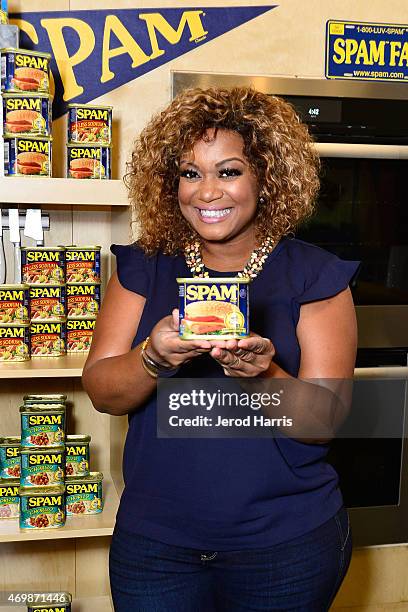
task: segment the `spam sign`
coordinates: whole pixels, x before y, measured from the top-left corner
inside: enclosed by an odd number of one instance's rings
[[[408,81],[408,25],[337,21],[328,20],[327,24],[326,37],[326,58],[325,77],[331,79],[342,79],[388,81]]]
[[[10,21],[21,28],[20,47],[52,54],[51,68],[54,77],[55,89],[53,112],[55,119],[66,113],[66,103],[87,103],[124,84],[271,10],[276,6],[249,6],[245,7],[224,7],[160,9],[126,9],[41,12],[33,12],[10,15]]]

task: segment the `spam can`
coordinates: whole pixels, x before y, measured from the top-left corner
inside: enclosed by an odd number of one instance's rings
[[[66,323],[62,321],[32,321],[30,327],[31,349],[31,357],[55,357],[63,355],[66,353]]]
[[[90,445],[91,437],[88,435],[67,435],[65,447],[66,455],[66,473],[67,481],[71,477],[80,477],[89,475],[90,455]]]
[[[111,151],[110,146],[98,145],[93,145],[69,144],[67,147],[67,177],[77,179],[111,179]]]
[[[14,436],[9,436],[7,437],[0,437],[0,479],[11,479],[20,477],[20,437]]]
[[[52,138],[42,137],[28,137],[13,136],[4,139],[4,172],[5,176],[52,177]]]
[[[30,394],[24,396],[23,399],[25,405],[38,404],[66,404],[67,396],[63,394]]]
[[[7,25],[8,23],[8,15],[6,11],[2,9],[0,9],[0,25]]]
[[[51,97],[47,94],[29,94],[5,93],[2,95],[3,101],[3,130],[5,136],[14,136],[17,134],[23,136],[45,136],[50,137],[52,128],[52,102]]]
[[[0,519],[15,518],[19,517],[19,506],[20,502],[19,487],[19,479],[4,479],[0,478]]]
[[[66,315],[66,285],[49,285],[39,286],[33,285],[29,287],[30,303],[30,311],[31,321],[65,321]]]
[[[34,404],[20,406],[21,428],[21,447],[59,447],[64,443],[65,437],[65,406],[61,404]]]
[[[21,258],[23,282],[32,285],[63,285],[65,282],[65,249],[62,247],[23,247],[21,250]]]
[[[89,319],[68,319],[66,324],[67,328],[67,353],[80,353],[89,351],[91,344],[96,321],[88,318]]]
[[[21,448],[21,465],[20,486],[25,487],[40,487],[60,485],[64,485],[65,473],[65,447],[62,445],[58,447],[48,448]]]
[[[91,318],[89,319],[96,318],[100,308],[101,298],[100,284],[67,284],[67,307],[68,319]]]
[[[75,104],[68,104],[68,142],[72,143],[93,144],[110,145],[112,140],[112,106],[99,106]]]
[[[8,325],[0,325],[0,362],[15,362],[26,361],[30,359],[30,340],[29,325],[6,324]]]
[[[97,283],[101,282],[101,246],[86,246],[82,247],[76,246],[67,246],[65,255],[66,259],[66,281],[70,284]]]
[[[66,516],[64,486],[58,486],[54,487],[20,487],[20,528],[26,530],[56,528],[64,527]]]
[[[0,325],[19,324],[29,324],[29,312],[28,308],[29,304],[29,286],[22,284],[13,284],[11,285],[0,285]]]
[[[71,612],[71,605],[72,597],[70,593],[66,592],[45,592],[41,593],[36,593],[36,603],[28,603],[28,612]]]
[[[101,512],[103,508],[103,497],[102,486],[103,474],[100,472],[90,472],[89,476],[68,479],[65,484],[66,486],[66,507],[67,515],[88,515],[97,514]]]
[[[41,93],[49,94],[50,89],[50,64],[51,54],[22,49],[0,49],[2,67],[1,80],[1,89],[6,92]]]
[[[203,278],[195,277],[193,278],[177,278],[179,289],[179,334],[182,339],[204,339],[211,338],[220,339],[243,338],[249,336],[249,319],[248,278]]]

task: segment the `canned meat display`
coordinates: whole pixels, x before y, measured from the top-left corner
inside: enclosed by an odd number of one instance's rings
[[[59,447],[65,442],[65,406],[61,404],[33,404],[20,406],[21,426],[21,447]]]
[[[19,491],[19,479],[4,479],[0,478],[0,519],[11,518],[17,518],[19,515],[19,504],[20,500]]]
[[[74,246],[67,246],[65,255],[66,261],[66,282],[69,284],[75,284],[100,283],[101,279],[100,275],[101,263],[101,246],[86,246],[82,247]]]
[[[68,142],[73,143],[81,143],[110,145],[112,140],[112,106],[95,106],[76,104],[68,104]]]
[[[28,284],[43,285],[61,285],[65,283],[65,249],[62,247],[22,247],[21,252],[21,258],[23,282]]]
[[[30,315],[32,321],[64,321],[66,317],[66,285],[55,285],[37,286],[33,285],[29,288],[30,302]]]
[[[0,361],[26,361],[30,359],[30,342],[29,325],[8,324],[8,325],[0,325]]]
[[[66,506],[67,516],[74,515],[88,515],[97,514],[101,512],[103,508],[102,484],[103,476],[102,472],[91,472],[88,476],[77,478],[71,478],[66,481]]]
[[[70,353],[87,352],[90,348],[96,320],[87,318],[89,319],[68,319],[66,324],[67,328],[67,352]]]
[[[26,92],[49,93],[50,71],[50,64],[51,54],[22,49],[9,49],[0,49],[2,69],[1,90],[8,92]]]
[[[65,497],[63,485],[56,487],[20,487],[20,528],[25,530],[32,529],[58,528],[62,527],[65,523],[66,514],[65,509]]]
[[[5,176],[27,176],[52,177],[52,138],[42,137],[24,137],[16,136],[14,137],[6,137],[4,140],[4,172]]]
[[[68,481],[70,476],[80,477],[89,475],[90,455],[90,450],[89,450],[91,438],[89,435],[67,435],[65,447],[66,455],[66,476]]]
[[[71,612],[71,605],[72,597],[70,593],[64,592],[57,592],[55,593],[45,592],[39,594],[40,596],[36,601],[37,603],[28,605],[28,612]],[[42,603],[38,602],[42,601]]]
[[[67,145],[67,177],[77,179],[111,179],[111,158],[109,146],[95,145],[80,145],[75,144],[71,145]]]
[[[101,298],[100,284],[67,284],[67,313],[69,319],[90,318],[96,318],[100,308]]]
[[[33,95],[29,94],[5,93],[2,95],[3,105],[3,131],[6,136],[12,136],[16,134],[28,136],[51,136],[52,124],[52,100],[48,94],[39,94]]]
[[[31,357],[55,357],[63,355],[66,353],[66,323],[61,321],[49,322],[38,322],[36,321],[31,323],[30,327]]]
[[[20,485],[23,487],[63,485],[65,477],[65,446],[50,448],[21,448],[21,466]]]
[[[20,437],[14,436],[8,436],[6,437],[0,437],[0,479],[11,479],[20,477],[20,444],[21,442]]]
[[[29,324],[29,319],[28,305],[29,303],[29,286],[21,284],[10,285],[0,285],[0,325],[7,324]]]
[[[249,322],[248,279],[234,277],[220,278],[196,278],[176,278],[179,285],[179,319],[180,323],[179,332],[182,339],[201,339],[212,338],[223,339],[248,337],[249,333]]]

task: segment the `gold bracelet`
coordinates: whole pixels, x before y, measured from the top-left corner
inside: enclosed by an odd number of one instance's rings
[[[147,373],[152,377],[156,379],[158,378],[158,372],[154,371],[147,363],[145,360],[144,356],[144,352],[142,349],[141,354],[141,360],[142,366]]]

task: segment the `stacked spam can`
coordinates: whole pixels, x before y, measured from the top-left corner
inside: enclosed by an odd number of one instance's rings
[[[22,49],[12,49],[0,49],[1,75],[1,118],[0,127],[4,140],[4,167],[0,169],[0,175],[11,176],[31,176],[52,177],[52,99],[50,95],[50,63],[51,55]]]
[[[8,285],[0,285],[0,361],[24,361],[30,359],[29,314],[29,286],[24,284],[12,284]]]
[[[112,115],[112,107],[74,104],[68,104],[67,144],[67,177],[77,179],[111,179]]]
[[[21,425],[21,437],[12,437],[0,438],[0,518],[16,518],[20,515],[20,529],[32,529],[56,528],[64,526],[66,515],[90,515],[102,512],[102,472],[89,472],[90,458],[89,448],[91,438],[87,435],[65,435],[66,411],[66,395],[29,395],[24,397],[24,404],[20,407]]]

